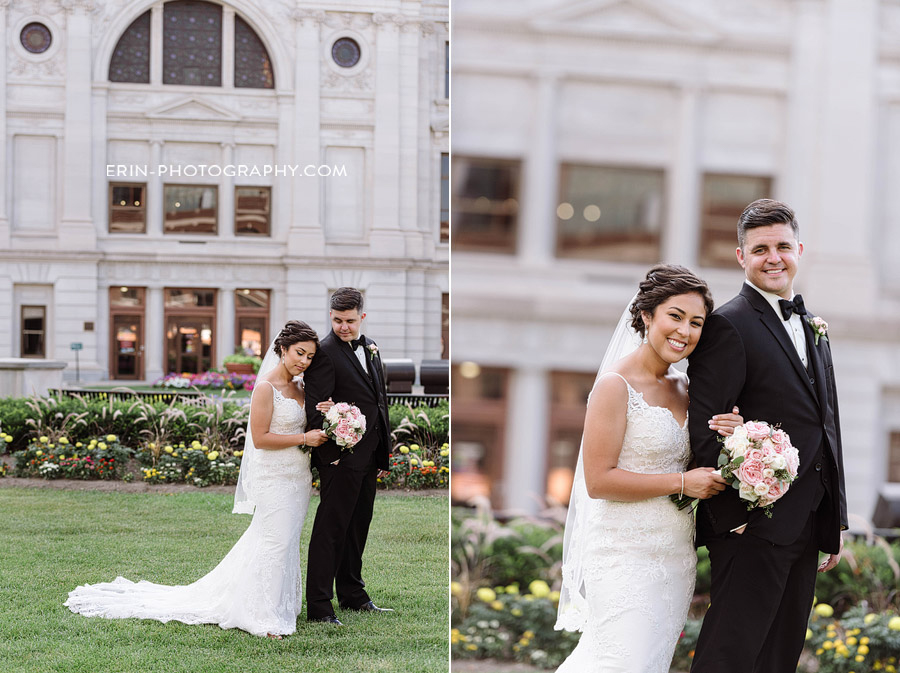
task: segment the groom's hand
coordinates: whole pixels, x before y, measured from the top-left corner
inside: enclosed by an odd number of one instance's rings
[[[822,573],[828,571],[837,566],[840,560],[844,544],[842,535],[841,535],[839,552],[836,554],[829,554],[818,567],[818,572]]]

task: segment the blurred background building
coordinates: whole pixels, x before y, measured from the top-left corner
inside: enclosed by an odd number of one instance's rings
[[[763,195],[785,200],[796,209],[805,250],[796,286],[812,311],[829,321],[837,377],[850,512],[871,518],[879,492],[900,482],[900,188],[900,4],[897,0],[572,0],[454,0],[452,222],[453,258],[453,497],[458,503],[477,493],[489,493],[496,508],[535,511],[545,499],[567,500],[582,429],[586,399],[616,321],[649,266],[658,261],[680,262],[708,279],[718,304],[738,293],[744,276],[734,257],[736,219],[746,204]]]
[[[81,379],[153,380],[167,372],[203,372],[237,350],[260,353],[287,318],[306,319],[318,330],[328,330],[328,293],[343,284],[361,288],[367,297],[367,330],[388,357],[445,358],[448,350],[449,50],[448,0],[377,0],[367,3],[320,1],[6,0],[0,4],[0,153],[4,158],[0,188],[0,315],[7,327],[0,332],[0,357],[80,361]]]

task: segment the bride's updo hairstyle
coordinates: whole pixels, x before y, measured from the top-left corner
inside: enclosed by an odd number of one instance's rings
[[[652,316],[658,306],[674,296],[692,293],[698,294],[703,298],[707,315],[713,311],[714,307],[713,299],[707,283],[691,271],[683,266],[671,264],[658,264],[650,269],[645,278],[639,285],[639,291],[630,308],[633,329],[643,338],[645,334],[645,326],[642,316],[643,311]]]
[[[318,350],[319,345],[319,340],[317,334],[306,322],[292,320],[287,322],[274,341],[274,350],[277,355],[281,356],[287,348],[297,343],[306,342],[314,342]]]

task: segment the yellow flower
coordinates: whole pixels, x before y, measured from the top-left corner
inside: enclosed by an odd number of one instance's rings
[[[805,639],[808,640],[812,638],[813,634],[812,630],[808,628],[806,632],[806,636]]]
[[[50,447],[51,449],[55,447],[55,446],[56,445],[51,443],[47,445],[49,449]]]
[[[495,610],[496,611],[501,611],[505,608],[504,607],[502,602],[498,600],[495,600],[490,603],[491,608]]]
[[[834,647],[834,643],[831,642],[833,641],[827,640],[822,644],[822,648],[825,650],[830,650]]]
[[[868,654],[869,653],[869,649],[867,645],[866,644],[862,644],[858,649],[858,653],[862,655]]]
[[[42,443],[47,443],[49,440],[47,436],[40,436],[39,438],[39,442]]]
[[[452,595],[457,596],[461,595],[462,591],[462,585],[456,581],[452,581],[450,584],[450,590]]]
[[[193,440],[191,443],[191,447],[195,449],[199,448],[201,447],[201,443],[197,440]]]
[[[415,444],[411,444],[410,446],[410,450],[415,452],[419,451],[420,448],[419,445]]]
[[[518,608],[514,608],[510,610],[511,615],[518,617],[522,616],[523,614],[522,610]]]
[[[826,603],[819,603],[814,610],[817,615],[821,617],[830,618],[834,613],[833,607]]]
[[[81,448],[83,446],[82,442],[76,442],[75,446],[77,447],[75,448]]]
[[[62,454],[59,456],[60,460],[64,460],[66,455]]]
[[[518,594],[519,592],[519,588],[516,584],[511,584],[506,587],[505,592],[508,594]]]
[[[102,450],[104,450],[107,448],[107,444],[105,442],[101,442],[98,444],[98,448]]]
[[[37,456],[39,456],[43,455],[43,451],[41,450],[37,450],[36,453]]]
[[[208,460],[212,461],[216,459],[219,455],[217,451],[211,451],[207,456]]]
[[[858,643],[856,638],[851,636],[851,637],[847,637],[846,644],[852,646]]]
[[[560,592],[558,591],[552,591],[549,595],[549,599],[554,603],[558,603],[560,598]]]
[[[878,617],[875,613],[870,613],[865,615],[864,620],[864,624],[868,625],[875,621]]]
[[[418,460],[413,458],[414,459],[410,459],[410,464],[414,466],[417,465],[418,465]]]
[[[860,639],[860,644],[863,645],[868,645],[870,641],[871,640],[867,637],[864,637]]]
[[[443,457],[445,457],[449,455],[449,450],[447,449],[443,449],[440,451],[440,455]]]
[[[170,454],[174,452],[174,450],[172,446],[170,445],[168,445],[164,447],[164,450],[165,452]]]
[[[243,454],[244,453],[243,450],[233,451],[233,455],[237,457],[241,457]]]
[[[530,592],[537,598],[545,598],[550,596],[550,587],[544,580],[534,580],[529,585]]]
[[[58,440],[59,444],[64,445],[69,443],[69,441],[66,437],[62,437]]]
[[[117,438],[116,439],[116,435],[112,434],[108,434],[106,437],[106,441],[109,442],[115,442]]]
[[[900,631],[900,616],[894,616],[889,620],[888,624],[888,628],[896,631]]]
[[[855,661],[858,662],[863,662],[865,659],[866,658],[862,655],[858,654],[857,656],[856,654]]]
[[[476,597],[480,600],[484,602],[489,603],[496,600],[496,593],[491,589],[487,587],[483,587],[478,589],[476,593]]]
[[[176,452],[172,453],[173,457],[177,457],[180,455]]]
[[[401,454],[408,454],[409,452],[409,448],[406,446],[404,445],[399,447],[399,450]]]

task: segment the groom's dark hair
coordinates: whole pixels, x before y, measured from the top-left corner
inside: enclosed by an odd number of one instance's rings
[[[334,311],[344,311],[356,309],[359,313],[363,313],[363,308],[364,302],[362,293],[357,289],[350,287],[341,287],[332,294],[330,302],[330,309]]]
[[[799,226],[796,220],[794,211],[786,203],[771,199],[758,199],[747,206],[742,213],[738,221],[737,228],[739,247],[743,248],[746,240],[746,231],[753,228],[781,224],[788,224],[792,228],[795,238],[799,241]]]
[[[658,306],[674,296],[693,293],[700,295],[704,302],[707,317],[714,310],[714,304],[710,289],[704,280],[685,267],[672,264],[658,264],[649,270],[645,278],[639,285],[639,292],[630,307],[633,329],[643,338],[645,334],[645,326],[642,313],[646,312],[652,316]]]

